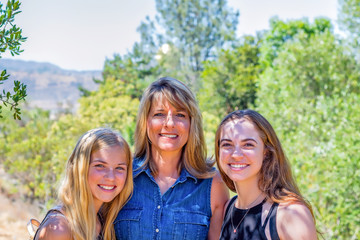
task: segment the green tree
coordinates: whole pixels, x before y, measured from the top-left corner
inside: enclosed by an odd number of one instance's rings
[[[198,94],[201,109],[204,111],[208,111],[214,114],[221,112],[226,114],[238,109],[246,109],[253,105],[254,105],[256,97],[256,83],[260,72],[259,57],[259,42],[255,37],[249,36],[244,36],[241,40],[239,44],[232,49],[222,51],[217,60],[212,60],[205,63],[204,71],[202,73],[203,87]]]
[[[360,195],[358,190],[360,185],[360,159],[357,153],[360,146],[359,136],[360,111],[358,105],[360,90],[360,66],[356,63],[354,56],[347,54],[346,50],[329,30],[309,35],[304,32],[300,32],[291,40],[284,43],[277,53],[271,66],[266,69],[261,75],[259,89],[257,93],[257,109],[270,120],[282,141],[284,147],[291,162],[300,187],[305,196],[313,205],[319,229],[324,235],[325,239],[356,239],[360,238],[359,203]]]
[[[5,7],[0,1],[0,54],[2,54],[9,50],[12,56],[17,55],[23,51],[20,48],[21,43],[27,39],[22,36],[22,29],[18,27],[14,24],[15,16],[21,12],[19,9],[21,4],[18,0],[8,0]],[[2,118],[2,109],[3,105],[10,108],[11,112],[12,110],[14,119],[20,119],[21,110],[18,106],[20,101],[25,99],[26,95],[26,85],[18,81],[14,81],[13,92],[3,89],[0,93],[0,118]],[[0,75],[0,85],[4,84],[4,81],[8,80],[10,76],[4,68]]]
[[[356,53],[357,60],[360,61],[360,5],[360,0],[339,0],[338,2],[340,7],[338,14],[338,20],[340,29],[344,30],[347,35],[345,39],[350,46],[350,51]]]
[[[67,159],[70,155],[75,145],[78,138],[85,132],[91,128],[96,127],[86,119],[70,114],[64,114],[55,120],[50,119],[50,112],[40,109],[26,110],[22,113],[22,119],[17,121],[6,118],[0,124],[0,165],[5,169],[6,173],[11,175],[11,180],[3,179],[4,183],[2,188],[11,193],[16,193],[32,201],[36,200],[44,210],[49,207],[54,203],[57,195],[58,184],[62,177]],[[4,114],[10,115],[10,111],[7,109]]]
[[[349,32],[354,37],[360,38],[360,1],[358,0],[339,0],[338,2],[340,7],[338,15],[338,19],[340,24],[340,27],[344,30]]]
[[[156,7],[158,14],[155,22],[147,18],[147,22],[143,22],[139,30],[151,29],[152,36],[146,35],[146,41],[156,49],[159,53],[158,57],[166,57],[165,63],[169,60],[176,64],[172,66],[167,65],[164,70],[171,74],[171,76],[176,76],[170,73],[183,72],[182,78],[196,90],[200,88],[199,75],[203,68],[203,62],[217,57],[217,50],[225,47],[235,39],[235,32],[238,21],[238,13],[229,8],[225,0],[203,0],[205,1],[194,0],[182,1],[156,0]],[[165,46],[169,49],[163,52]]]
[[[127,83],[113,78],[107,78],[99,87],[98,91],[94,91],[88,97],[83,97],[79,100],[80,106],[78,112],[78,117],[88,124],[89,126],[94,127],[102,126],[109,127],[119,130],[131,146],[134,143],[132,138],[135,127],[137,110],[139,103],[138,97],[132,97],[127,91],[128,87]]]
[[[11,174],[16,181],[15,185],[19,190],[21,192],[32,200],[41,197],[49,199],[43,191],[51,191],[47,183],[54,177],[51,170],[52,166],[50,160],[52,152],[48,150],[51,146],[51,142],[47,140],[47,135],[50,129],[51,123],[49,119],[49,112],[37,109],[30,112],[24,111],[22,120],[16,121],[6,118],[0,124],[0,139],[1,153],[0,162],[8,174]],[[10,115],[9,109],[3,113],[9,115]]]
[[[262,39],[261,52],[261,57],[260,62],[265,66],[263,67],[271,66],[273,61],[281,50],[283,45],[288,41],[290,41],[294,38],[300,33],[303,33],[308,38],[318,33],[326,31],[332,31],[332,26],[330,20],[323,18],[316,18],[313,23],[309,23],[308,19],[305,18],[300,20],[283,21],[276,17],[270,18],[270,30],[265,31],[264,35]]]

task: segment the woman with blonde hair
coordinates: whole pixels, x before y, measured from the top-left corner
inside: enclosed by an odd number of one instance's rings
[[[135,134],[135,148],[133,172],[134,180],[134,194],[130,200],[119,213],[114,223],[117,239],[185,239],[218,239],[220,235],[220,230],[224,205],[229,198],[227,189],[220,176],[214,168],[214,161],[207,161],[206,150],[202,125],[202,118],[195,97],[189,88],[181,82],[172,78],[164,77],[150,84],[143,94],[138,113]]]
[[[238,194],[227,203],[224,216],[224,220],[220,239],[229,240],[242,239],[247,240],[254,239],[302,239],[306,240],[317,239],[317,235],[314,218],[311,206],[302,196],[292,175],[289,163],[278,138],[270,123],[260,114],[252,110],[233,111],[224,118],[217,129],[215,141],[215,158],[221,175],[230,190]]]
[[[86,132],[78,141],[67,163],[64,180],[59,191],[59,205],[48,212],[37,231],[34,238],[36,240],[52,240],[56,239],[67,240],[110,240],[115,239],[115,235],[113,226],[113,222],[117,214],[130,197],[133,188],[132,175],[132,159],[130,149],[126,141],[115,131],[105,128],[98,128]]]

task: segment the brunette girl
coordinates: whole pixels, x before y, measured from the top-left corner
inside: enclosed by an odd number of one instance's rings
[[[243,110],[230,113],[221,122],[216,133],[215,148],[216,161],[222,177],[229,189],[238,194],[226,204],[225,215],[220,239],[230,240],[235,239],[288,239],[302,239],[306,240],[317,239],[317,234],[315,226],[315,221],[310,204],[302,197],[291,172],[290,166],[277,136],[269,122],[260,114],[252,110]]]

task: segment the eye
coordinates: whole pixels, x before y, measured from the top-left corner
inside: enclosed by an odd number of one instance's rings
[[[165,115],[162,113],[155,113],[154,116],[156,117],[160,117]]]
[[[119,166],[115,168],[117,169],[115,170],[122,171],[126,171],[126,167],[124,166]]]
[[[178,117],[185,118],[187,116],[185,114],[181,113],[177,113],[176,116]]]
[[[104,168],[106,166],[103,164],[95,164],[94,166],[97,168]]]
[[[246,142],[244,145],[244,147],[249,148],[255,147],[255,144],[251,142]]]
[[[230,143],[226,142],[223,143],[219,146],[222,148],[230,147],[232,145]]]

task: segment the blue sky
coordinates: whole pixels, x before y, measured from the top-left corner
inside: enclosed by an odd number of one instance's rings
[[[125,54],[132,46],[134,42],[139,40],[139,35],[135,30],[147,15],[151,17],[156,15],[155,0],[61,0],[22,0],[22,13],[17,16],[15,23],[23,29],[23,35],[29,38],[23,45],[24,52],[20,55],[12,58],[42,62],[50,62],[64,69],[83,70],[102,70],[105,58],[112,58],[114,53]],[[237,35],[252,34],[260,30],[267,29],[269,20],[273,16],[278,16],[281,20],[296,19],[306,17],[311,21],[316,17],[321,16],[330,18],[335,25],[337,14],[337,0],[228,0],[229,6],[240,11],[240,15]],[[8,54],[3,57],[8,58]]]

